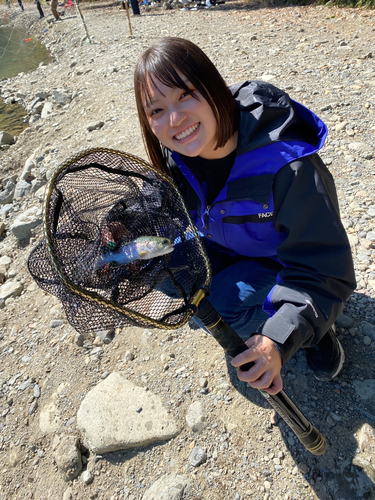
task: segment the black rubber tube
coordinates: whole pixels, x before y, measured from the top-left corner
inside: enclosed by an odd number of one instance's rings
[[[284,390],[275,395],[271,395],[264,391],[260,391],[270,404],[293,431],[305,448],[314,455],[323,455],[327,449],[327,444],[325,439],[321,433],[312,425],[284,392]],[[207,329],[228,355],[232,358],[248,349],[246,345],[243,341],[235,332],[230,325],[225,322],[206,297],[199,306],[199,309],[196,315],[202,322]],[[240,367],[245,371],[250,369],[253,363],[249,363]]]

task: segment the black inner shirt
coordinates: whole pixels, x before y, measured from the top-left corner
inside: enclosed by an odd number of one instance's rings
[[[236,154],[236,150],[235,150],[224,158],[216,159],[205,159],[198,156],[196,157],[189,157],[179,154],[179,155],[185,164],[192,172],[202,186],[205,194],[206,200],[208,205],[210,206],[223,188],[228,178],[235,160]]]

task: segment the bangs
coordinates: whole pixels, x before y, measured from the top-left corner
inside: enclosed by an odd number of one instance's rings
[[[151,91],[154,87],[159,93],[165,97],[158,86],[158,82],[159,82],[170,88],[181,88],[190,94],[195,98],[197,98],[195,94],[191,90],[187,84],[187,80],[192,84],[200,91],[200,85],[188,79],[184,72],[168,61],[149,61],[144,66],[141,79],[138,79],[139,90],[145,103],[151,101]],[[186,77],[186,79],[181,78],[180,74]]]

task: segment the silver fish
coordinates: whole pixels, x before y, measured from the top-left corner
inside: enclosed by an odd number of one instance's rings
[[[95,267],[96,269],[104,266],[109,263],[112,265],[123,265],[128,264],[136,260],[146,260],[161,256],[170,253],[174,250],[173,242],[169,239],[155,236],[142,236],[133,240],[127,244],[120,247],[117,250],[106,253],[96,262]]]

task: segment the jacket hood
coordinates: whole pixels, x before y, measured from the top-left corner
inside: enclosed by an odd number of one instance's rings
[[[287,93],[268,83],[259,81],[247,81],[243,83],[231,86],[230,89],[236,102],[239,113],[239,131],[237,155],[254,150],[275,142],[302,142],[308,144],[314,148],[310,153],[318,151],[324,144],[327,134],[327,128],[323,121],[307,108],[301,104],[291,99]]]

